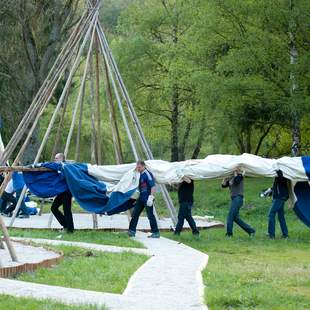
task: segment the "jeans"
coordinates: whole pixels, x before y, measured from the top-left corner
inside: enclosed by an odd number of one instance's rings
[[[138,199],[134,207],[131,220],[129,226],[129,230],[133,232],[136,232],[136,228],[138,223],[139,217],[142,212],[144,208],[146,208],[147,216],[149,220],[151,228],[151,232],[153,233],[157,233],[159,232],[157,223],[156,219],[154,215],[154,210],[153,206],[149,207],[145,204],[139,199]]]
[[[272,206],[269,212],[268,231],[269,236],[273,238],[275,237],[275,220],[276,214],[278,214],[278,218],[283,236],[286,237],[288,236],[288,230],[284,214],[284,208],[285,200],[279,199],[273,199]]]
[[[18,216],[19,214],[23,214],[30,215],[32,212],[32,207],[31,210],[27,207],[25,203],[24,198],[23,198],[19,209],[17,215]],[[16,191],[16,199],[17,203],[18,203],[20,196],[22,192],[22,189]],[[14,208],[15,210],[15,207]]]
[[[249,234],[254,233],[255,231],[252,227],[239,218],[239,211],[243,204],[243,197],[241,196],[236,196],[231,198],[231,204],[227,219],[227,235],[230,236],[233,234],[233,222],[235,222],[244,230]]]
[[[181,202],[178,214],[178,221],[175,230],[176,233],[180,233],[182,230],[184,224],[184,220],[186,219],[191,229],[194,234],[198,234],[199,232],[196,226],[196,224],[192,216],[191,209],[192,211],[192,203],[186,202]]]
[[[74,226],[71,208],[72,198],[72,194],[68,191],[62,193],[57,195],[53,202],[51,207],[51,211],[58,221],[62,227],[68,230],[66,231],[73,232],[74,230]],[[62,204],[64,213],[60,212],[59,208]]]

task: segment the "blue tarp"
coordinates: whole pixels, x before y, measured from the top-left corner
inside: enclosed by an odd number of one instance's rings
[[[24,172],[24,178],[26,183],[31,192],[36,195],[44,198],[49,197],[53,197],[62,192],[69,190],[79,205],[88,212],[100,214],[106,214],[110,215],[131,209],[133,201],[130,198],[135,190],[131,190],[125,193],[117,192],[113,192],[109,198],[107,195],[107,188],[105,183],[88,174],[87,165],[82,163],[67,164],[55,163],[44,163],[39,166],[49,168],[55,170],[51,172]]]
[[[310,227],[310,187],[309,182],[298,182],[294,187],[294,192],[296,196],[297,200],[294,206],[294,210],[296,214],[300,219],[303,223]],[[304,156],[306,157],[302,157],[302,161],[304,169],[305,169],[305,173],[308,177],[308,178],[310,182],[310,156]]]

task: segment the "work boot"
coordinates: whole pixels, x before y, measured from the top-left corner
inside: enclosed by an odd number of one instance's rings
[[[129,237],[135,237],[135,233],[136,234],[134,231],[130,230],[129,229],[127,233]]]
[[[160,238],[160,233],[159,232],[157,233],[152,233],[152,234],[147,237],[149,238]]]

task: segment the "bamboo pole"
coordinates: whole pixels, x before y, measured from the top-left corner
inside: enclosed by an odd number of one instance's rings
[[[67,89],[71,84],[72,79],[74,74],[77,69],[80,62],[80,58],[84,49],[86,43],[89,37],[91,31],[95,24],[96,19],[98,14],[95,14],[90,24],[85,37],[84,38],[81,46],[80,46],[78,54],[70,71],[69,76],[57,105],[51,118],[49,124],[42,141],[36,156],[34,163],[37,163],[39,159],[47,141],[55,121],[57,115],[63,103]],[[21,195],[22,199],[19,200],[14,211],[10,225],[11,226],[14,222],[17,214],[20,208],[21,203],[23,199],[27,189],[25,185],[23,189]]]
[[[85,13],[84,13],[74,30],[56,59],[51,70],[34,98],[31,105],[16,129],[7,146],[4,153],[1,157],[0,164],[2,164],[7,161],[11,154],[22,137],[28,125],[31,120],[36,114],[39,108],[41,100],[44,96],[44,92],[48,89],[53,80],[57,79],[57,75],[62,63],[66,60],[68,54],[72,53],[72,48],[71,50],[70,45],[74,44],[75,40],[81,40],[81,34],[85,29],[80,25],[85,25],[89,16],[87,16],[86,21],[84,21]]]
[[[68,134],[64,152],[64,156],[65,154],[66,158],[69,151],[70,144],[73,132],[77,114],[80,104],[82,97],[86,79],[87,75],[87,71],[92,50],[95,32],[95,28],[94,26],[93,31],[91,38],[90,45],[88,51],[84,70],[81,84],[73,113],[72,118],[71,125],[69,130],[69,134]]]
[[[9,251],[10,255],[12,259],[12,261],[17,262],[18,260],[15,250],[12,244],[9,236],[8,231],[1,215],[0,216],[0,226],[3,233],[3,236]]]
[[[104,69],[105,83],[107,102],[108,107],[109,111],[109,116],[112,132],[112,136],[114,144],[113,143],[117,163],[120,164],[124,163],[119,131],[116,118],[115,107],[113,101],[111,86],[109,78],[107,66],[105,60],[103,61]]]
[[[79,121],[78,126],[76,141],[75,162],[80,160],[80,145],[81,133],[82,125],[83,113],[84,103],[85,89],[85,85],[84,85],[81,102],[80,107]]]
[[[118,91],[113,75],[110,68],[106,52],[105,51],[101,37],[99,35],[99,41],[101,49],[105,62],[107,66],[109,78],[111,82],[112,86],[121,115],[124,125],[131,147],[134,157],[136,161],[139,159],[138,153],[130,131],[129,127],[124,110],[122,104]]]
[[[59,148],[61,130],[63,129],[64,125],[64,123],[65,115],[68,103],[69,93],[68,91],[67,93],[64,102],[63,108],[60,119],[57,129],[55,140],[55,143],[52,151],[51,160],[53,160],[57,152],[58,146]]]
[[[99,50],[98,43],[98,36],[96,33],[95,40],[95,71],[96,89],[95,93],[96,105],[96,110],[97,118],[96,116],[97,126],[96,142],[97,154],[97,164],[100,165],[102,164],[102,160],[101,158],[102,154],[101,145],[101,122],[100,101],[100,93],[99,66],[99,56],[98,54]]]
[[[104,48],[107,55],[110,60],[121,90],[121,92],[126,103],[132,120],[134,124],[139,138],[142,146],[149,160],[154,158],[148,143],[144,135],[141,125],[137,116],[130,98],[115,61],[112,54],[110,50],[104,33],[102,29],[100,23],[97,26],[97,31],[102,38]],[[172,220],[175,226],[177,222],[177,213],[175,209],[171,198],[165,185],[161,184],[159,185]]]

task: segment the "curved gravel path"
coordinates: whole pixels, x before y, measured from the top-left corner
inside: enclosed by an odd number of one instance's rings
[[[101,251],[119,252],[124,251],[132,251],[136,253],[143,253],[149,255],[150,259],[137,270],[130,279],[126,289],[122,294],[114,294],[97,292],[31,283],[7,279],[0,279],[0,294],[37,298],[41,299],[46,298],[52,299],[69,304],[87,304],[106,305],[109,309],[126,310],[161,310],[165,309],[174,310],[201,309],[207,309],[203,301],[204,288],[202,278],[201,271],[207,264],[208,256],[203,253],[178,242],[164,238],[156,239],[149,239],[145,233],[138,233],[136,239],[144,244],[147,249],[136,249],[102,245],[79,242],[71,242],[59,240],[29,239],[32,241],[39,243],[45,242],[49,244],[69,244]]]

